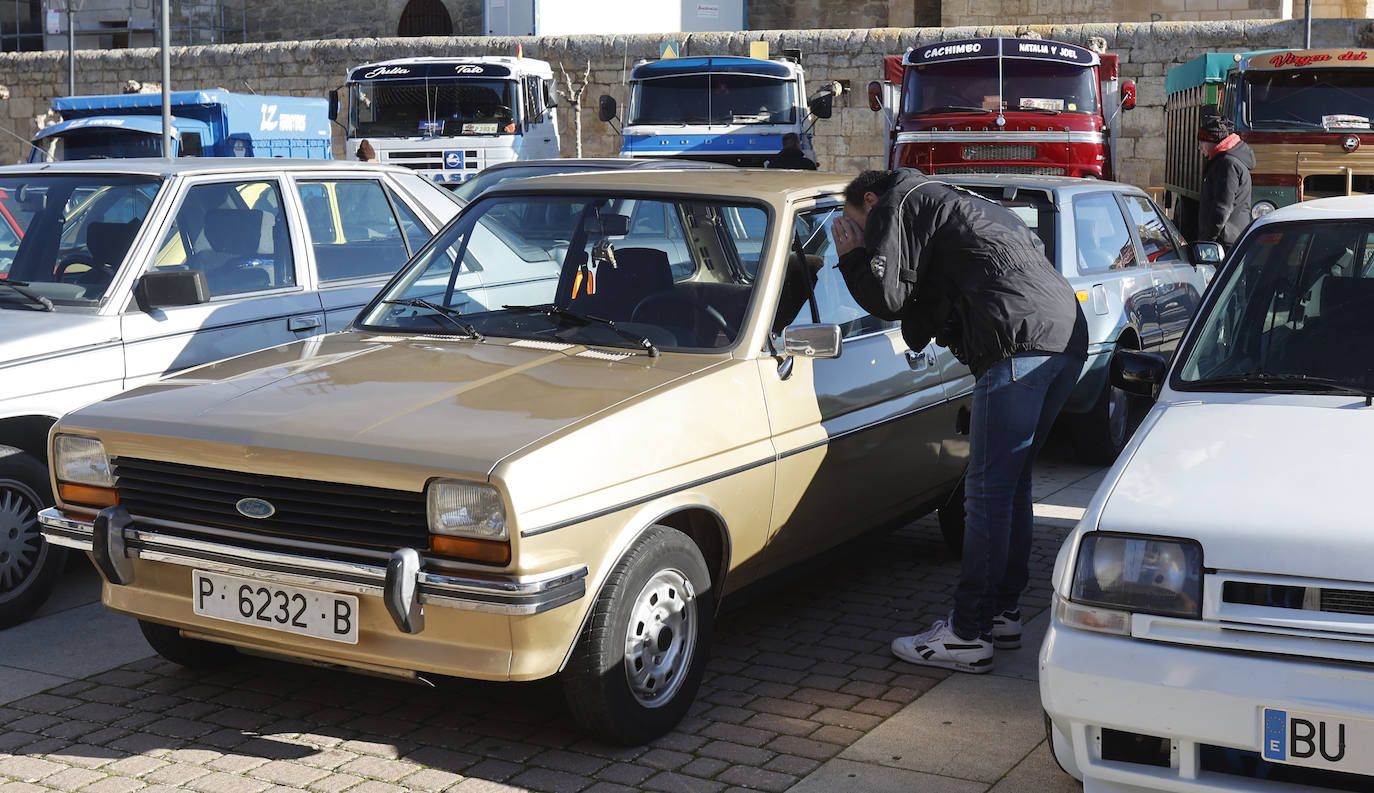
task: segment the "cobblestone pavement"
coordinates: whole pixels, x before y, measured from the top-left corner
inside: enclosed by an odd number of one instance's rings
[[[947,612],[959,565],[944,547],[933,516],[886,535],[865,539],[828,556],[825,564],[729,606],[717,621],[712,659],[694,709],[677,730],[645,747],[625,748],[588,741],[573,728],[556,684],[497,684],[443,680],[435,688],[256,658],[214,673],[191,672],[153,656],[0,705],[0,793],[48,790],[119,793],[191,790],[206,793],[341,793],[529,791],[608,793],[635,791],[785,791],[946,678],[949,673],[910,666],[893,658],[886,647],[893,636],[921,629]],[[1032,584],[1023,604],[1030,616],[1048,606],[1048,578],[1069,520],[1039,524],[1031,562]],[[1037,473],[1037,490],[1091,489],[1094,469],[1049,459]],[[864,790],[860,779],[848,793]]]

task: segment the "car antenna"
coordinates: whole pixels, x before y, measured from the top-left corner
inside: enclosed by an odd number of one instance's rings
[[[31,141],[24,138],[6,127],[0,127],[1,131],[21,141],[27,146],[31,148],[36,149],[44,155],[46,161],[53,161],[52,155],[43,148],[38,146]]]
[[[258,93],[245,78],[242,81],[247,88],[251,92],[255,95],[258,95]]]

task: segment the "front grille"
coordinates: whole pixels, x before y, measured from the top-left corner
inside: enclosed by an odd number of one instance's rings
[[[402,491],[284,477],[253,474],[164,462],[121,457],[112,460],[120,503],[134,516],[225,528],[298,540],[387,549],[406,546],[428,548],[428,536],[425,495],[421,492]],[[248,518],[235,507],[244,497],[267,500],[277,511],[265,519]]]
[[[1223,601],[1229,603],[1287,609],[1297,609],[1335,613],[1374,616],[1374,591],[1252,583],[1229,581],[1223,585]]]
[[[1374,616],[1374,592],[1351,590],[1331,589],[1321,589],[1320,602],[1320,610],[1326,612]]]
[[[383,161],[398,166],[419,170],[444,170],[444,160],[445,150],[395,150],[383,152]],[[463,165],[464,169],[480,169],[479,150],[463,150],[464,160]]]
[[[1035,159],[1038,155],[1037,147],[1030,144],[987,144],[985,145],[968,145],[963,148],[963,159],[970,161],[1003,160],[1024,160]]]
[[[988,166],[947,166],[935,168],[937,174],[965,174],[1000,173],[1030,175],[1061,176],[1066,173],[1065,168],[1048,166],[1017,166],[992,165]]]

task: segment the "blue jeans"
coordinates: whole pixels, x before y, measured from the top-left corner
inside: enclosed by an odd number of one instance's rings
[[[970,428],[970,453],[965,485],[966,515],[961,577],[955,592],[952,628],[963,639],[989,633],[995,614],[1014,609],[1029,579],[1028,566],[1032,535],[1032,466],[1057,415],[1071,394],[1083,362],[1065,353],[1019,355],[1000,360],[977,380],[973,394]]]

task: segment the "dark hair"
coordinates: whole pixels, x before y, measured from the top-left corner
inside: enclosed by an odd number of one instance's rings
[[[885,171],[869,170],[863,172],[849,183],[844,190],[845,202],[850,205],[860,207],[864,206],[864,194],[871,192],[880,196],[887,192],[891,187],[895,179],[896,171]]]
[[[357,158],[362,161],[376,161],[376,153],[369,141],[363,140],[358,147],[356,153]]]
[[[800,147],[800,138],[795,132],[788,132],[782,136],[781,141],[784,147],[793,146]]]

